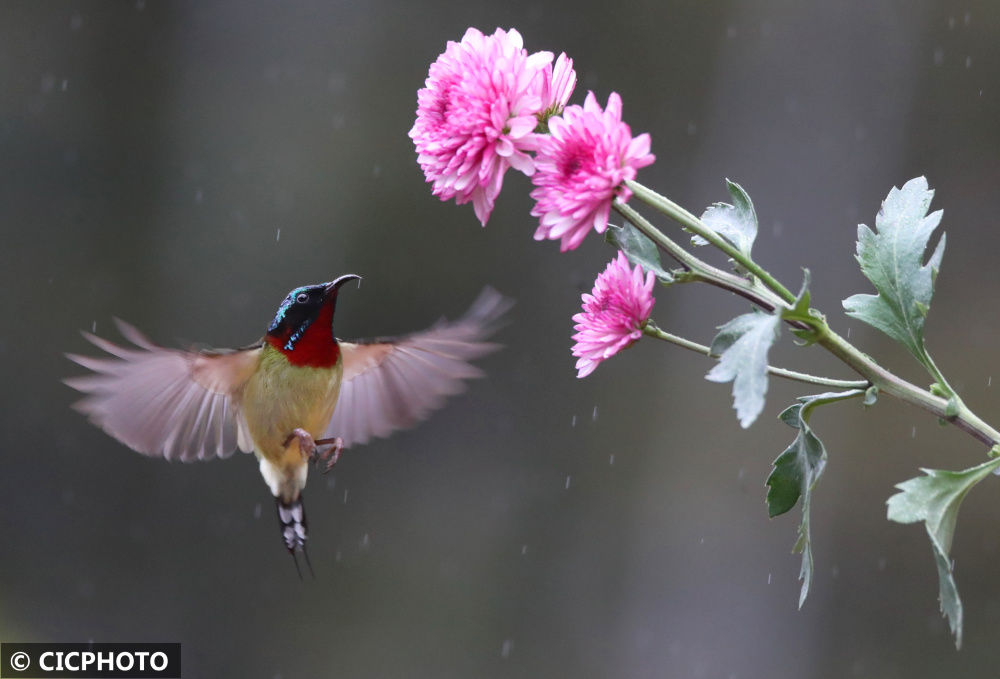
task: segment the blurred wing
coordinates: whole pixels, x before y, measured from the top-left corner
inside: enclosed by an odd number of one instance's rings
[[[113,357],[98,358],[69,354],[68,358],[93,372],[88,375],[66,379],[65,383],[86,395],[73,406],[109,434],[142,454],[186,461],[229,457],[237,447],[237,411],[232,396],[254,372],[260,356],[260,346],[229,352],[193,352],[167,349],[155,345],[131,325],[116,319],[119,330],[136,348],[122,347],[88,333],[83,333],[86,339]]]
[[[343,358],[344,374],[337,404],[324,437],[342,437],[346,446],[367,442],[372,437],[385,437],[395,430],[411,426],[442,405],[446,397],[464,390],[464,380],[481,376],[483,372],[468,362],[498,349],[499,345],[482,341],[492,333],[498,320],[513,304],[494,290],[486,288],[462,319],[450,323],[443,320],[428,330],[392,340],[380,340],[369,343],[340,343]]]

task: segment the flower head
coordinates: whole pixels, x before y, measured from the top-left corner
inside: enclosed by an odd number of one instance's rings
[[[542,80],[542,110],[539,116],[540,122],[545,123],[551,116],[561,115],[576,85],[576,74],[572,67],[574,62],[562,52],[556,60],[554,67],[550,64],[545,66],[545,76]]]
[[[641,337],[643,327],[649,318],[655,300],[652,295],[654,276],[651,271],[644,276],[640,265],[632,269],[624,253],[619,251],[617,258],[609,263],[605,271],[598,275],[592,293],[582,295],[582,312],[573,316],[576,333],[573,338],[576,342],[571,353],[578,358],[576,365],[578,379],[590,375],[599,363],[629,346]]]
[[[540,143],[535,160],[536,171],[532,179],[536,187],[531,194],[537,203],[530,214],[540,218],[540,224],[534,236],[536,240],[561,238],[561,251],[576,249],[592,227],[599,233],[605,232],[612,202],[616,196],[626,201],[632,194],[622,183],[627,179],[634,179],[638,169],[652,163],[655,158],[650,152],[650,137],[646,133],[633,138],[629,126],[621,120],[622,103],[618,93],[611,92],[606,107],[603,111],[591,91],[583,106],[567,106],[561,115],[548,120],[550,135]]]
[[[544,109],[545,77],[551,78],[551,52],[526,53],[520,33],[513,29],[506,31],[498,28],[493,35],[487,36],[470,27],[460,43],[449,42],[446,49],[431,66],[423,89],[418,92],[417,119],[409,134],[416,146],[418,161],[428,181],[433,183],[433,194],[444,200],[455,198],[457,205],[472,201],[479,222],[485,225],[491,213],[507,169],[512,166],[530,176],[534,171],[533,159],[527,154],[536,150],[538,141],[535,131],[539,115]]]

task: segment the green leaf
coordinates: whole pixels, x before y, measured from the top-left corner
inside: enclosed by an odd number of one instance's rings
[[[959,508],[964,497],[972,488],[1000,466],[1000,458],[995,458],[975,467],[960,471],[921,469],[926,475],[905,481],[895,486],[901,491],[888,499],[887,515],[890,520],[901,523],[910,523],[923,521],[932,545],[939,576],[939,598],[942,612],[947,618],[956,642],[956,647],[960,648],[962,640],[962,605],[952,573],[952,564],[948,554],[952,544]]]
[[[797,344],[807,346],[815,343],[819,338],[814,326],[821,317],[818,312],[810,308],[811,296],[809,290],[811,275],[809,269],[803,269],[804,276],[801,289],[793,304],[792,309],[781,309],[781,316],[784,321],[796,322],[800,325],[804,323],[808,327],[792,327],[792,333],[800,340]]]
[[[876,217],[877,234],[863,224],[858,227],[857,258],[863,272],[877,290],[878,295],[856,294],[844,300],[843,305],[847,314],[868,323],[901,343],[924,365],[929,365],[923,338],[924,320],[930,306],[934,283],[943,255],[946,240],[944,233],[926,264],[923,260],[931,235],[941,221],[942,211],[927,214],[933,194],[923,176],[908,181],[901,189],[892,188]]]
[[[752,312],[737,317],[721,327],[711,346],[711,352],[720,356],[719,361],[705,377],[710,381],[723,383],[733,381],[734,407],[742,427],[747,428],[755,421],[764,407],[767,388],[767,355],[771,346],[778,337],[781,319],[779,315]]]
[[[774,460],[774,468],[767,480],[768,491],[766,499],[770,518],[791,510],[798,500],[802,498],[802,518],[793,552],[803,554],[799,577],[802,582],[799,600],[800,609],[807,598],[813,573],[813,561],[811,549],[810,518],[811,494],[826,465],[827,455],[825,447],[809,426],[808,422],[814,407],[862,395],[864,391],[857,389],[843,392],[833,392],[798,398],[800,402],[789,407],[778,416],[783,422],[797,430],[796,437],[786,450]]]
[[[740,185],[727,179],[727,188],[733,200],[733,204],[715,203],[706,210],[701,217],[702,221],[741,252],[749,258],[752,246],[756,237],[758,228],[757,219],[751,199]],[[699,246],[705,245],[709,242],[699,236],[693,236],[692,243]]]
[[[799,293],[791,309],[786,309],[782,310],[782,318],[786,320],[813,320],[809,312],[811,297],[809,290],[809,286],[811,279],[811,275],[809,269],[803,268],[803,282]]]
[[[662,267],[659,250],[653,241],[631,224],[627,223],[622,226],[609,225],[605,237],[606,241],[622,251],[633,265],[641,265],[645,271],[653,273],[663,285],[668,285],[674,282],[674,275]]]

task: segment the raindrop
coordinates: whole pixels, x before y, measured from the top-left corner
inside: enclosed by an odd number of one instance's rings
[[[770,573],[769,572],[767,580],[767,584],[770,585],[772,584],[772,574]]]
[[[340,549],[338,549],[335,554],[335,561],[339,563],[342,559],[342,553]]]
[[[144,10],[146,5],[145,0],[137,0],[136,3],[136,8],[139,12],[140,11]]]
[[[732,38],[736,37],[737,33],[737,30],[735,26],[728,26],[727,29],[727,38]]]
[[[831,569],[831,577],[836,580],[839,576],[840,571],[839,570],[839,566],[834,565]]]
[[[40,87],[43,94],[49,94],[54,89],[55,83],[55,76],[49,73],[42,76]]]
[[[343,497],[343,504],[346,504],[348,499],[348,491],[349,490],[345,489]]]
[[[276,231],[276,242],[280,242],[281,229],[279,226]]]
[[[887,557],[880,557],[877,562],[877,567],[878,571],[885,571],[887,564]]]
[[[255,519],[260,519],[262,512],[262,504],[258,502],[254,505],[253,516]]]
[[[598,407],[595,405],[593,409],[592,416],[592,421],[596,421],[596,420],[598,416]]]
[[[63,92],[67,91],[68,85],[68,79],[63,79],[60,85],[60,88]]]
[[[97,330],[97,322],[95,319],[92,323],[92,331],[90,331],[94,334],[96,334]]]
[[[953,30],[956,24],[956,20],[954,16],[949,16],[948,21],[948,26],[949,30]]]
[[[381,168],[379,165],[375,165],[372,170],[373,176],[374,178],[378,178],[380,176],[381,172]]]
[[[933,57],[933,61],[934,65],[939,66],[943,65],[944,59],[944,52],[943,48],[939,47],[934,50]]]
[[[911,433],[911,438],[915,438],[916,436],[916,432],[917,430],[915,424],[912,428]]]
[[[194,197],[195,203],[200,204],[203,202],[204,193],[202,188],[196,189]]]
[[[848,340],[851,336],[851,327],[848,327],[847,330],[846,337]]]
[[[966,69],[971,68],[972,62],[972,58],[971,56],[967,56],[965,60],[965,65]]]
[[[528,546],[527,544],[523,544],[521,550],[521,554],[522,556],[526,555],[528,550]]]
[[[507,659],[510,655],[513,648],[514,643],[512,639],[506,639],[502,642],[500,654],[503,659]]]
[[[614,454],[610,454],[609,457],[609,465],[613,466],[615,461],[615,456]]]
[[[576,415],[573,415],[571,423],[571,427],[576,427],[577,417]]]
[[[328,489],[332,489],[335,488],[336,482],[336,477],[332,475],[328,477],[326,484]]]
[[[565,481],[565,488],[567,491],[570,487],[571,483],[571,476],[567,474]]]
[[[371,543],[370,538],[368,533],[365,533],[362,538],[359,547],[360,550],[364,551],[369,549]]]
[[[971,20],[971,12],[966,12],[963,18],[964,24],[969,27]]]
[[[687,128],[687,133],[690,137],[696,134],[698,130],[697,124],[693,121],[688,123]]]
[[[699,541],[699,544],[704,544],[705,542],[705,538],[703,537],[701,537]]]
[[[991,376],[988,377],[987,386],[989,387],[991,386],[992,378]]]
[[[742,481],[745,475],[745,468],[740,468],[738,472],[738,480]]]
[[[83,24],[83,20],[82,15],[78,12],[74,12],[70,20],[70,27],[72,31],[76,31],[80,29]]]

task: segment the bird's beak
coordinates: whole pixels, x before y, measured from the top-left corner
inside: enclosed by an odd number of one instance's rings
[[[334,293],[345,283],[352,280],[362,281],[362,277],[354,274],[346,274],[328,283],[325,288],[325,294],[328,295]]]

